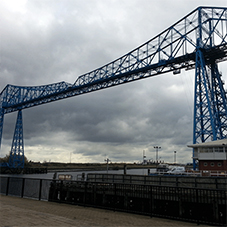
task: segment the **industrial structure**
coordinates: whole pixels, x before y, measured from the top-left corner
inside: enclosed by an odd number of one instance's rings
[[[217,7],[198,7],[190,13],[174,24],[144,44],[112,62],[90,72],[78,77],[74,84],[63,82],[41,86],[26,87],[11,85],[7,85],[0,94],[0,147],[2,138],[4,115],[18,110],[18,116],[11,150],[9,163],[5,164],[11,168],[23,168],[24,164],[23,126],[22,121],[22,110],[28,108],[55,101],[122,84],[170,72],[174,74],[180,73],[182,69],[188,70],[195,69],[194,111],[193,144],[195,144],[207,141],[212,141],[226,138],[227,130],[227,114],[226,95],[221,77],[222,76],[218,69],[218,63],[227,60],[227,8]]]

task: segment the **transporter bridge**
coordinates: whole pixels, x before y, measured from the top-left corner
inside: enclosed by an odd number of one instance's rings
[[[1,164],[12,168],[24,168],[24,163],[23,124],[22,121],[22,110],[28,108],[75,96],[84,94],[98,90],[107,88],[171,72],[175,74],[181,73],[181,70],[195,70],[194,104],[193,143],[200,143],[209,140],[217,140],[226,138],[227,132],[227,115],[226,94],[223,84],[222,76],[218,68],[218,63],[227,60],[227,8],[221,7],[198,7],[187,15],[153,38],[140,46],[121,57],[99,68],[78,77],[74,84],[63,82],[56,83],[43,86],[36,86],[28,87],[23,86],[7,85],[0,94],[0,147],[1,145],[4,119],[4,115],[12,112],[17,111],[18,115],[11,149],[9,163]]]

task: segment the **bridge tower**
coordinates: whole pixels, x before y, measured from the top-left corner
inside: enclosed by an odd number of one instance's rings
[[[23,127],[22,114],[22,110],[19,110],[18,112],[16,124],[14,134],[11,150],[10,152],[9,163],[8,163],[10,168],[24,168],[24,152],[23,133]]]
[[[217,64],[214,62],[209,63],[211,64],[206,64],[202,51],[203,50],[198,49],[196,55],[195,85],[194,108],[194,123],[193,142],[194,144],[204,142],[209,140],[213,141],[214,140],[226,138],[227,113],[226,100],[226,95],[221,77],[222,76],[219,72]]]
[[[195,61],[195,77],[194,110],[193,137],[193,144],[216,140],[226,138],[227,132],[227,116],[226,93],[224,89],[224,83],[221,78],[221,74],[218,69],[218,60],[222,54],[220,51],[218,54],[211,54],[207,53],[207,50],[215,46],[215,42],[213,32],[216,28],[214,22],[203,23],[202,18],[202,14],[201,9],[198,9],[198,26],[197,41]],[[196,165],[194,159],[193,161],[194,170]],[[222,38],[224,44],[224,37],[219,37]],[[193,154],[194,157],[194,151]]]
[[[3,129],[4,115],[4,109],[2,108],[0,108],[0,147],[1,149],[1,145],[2,137]]]

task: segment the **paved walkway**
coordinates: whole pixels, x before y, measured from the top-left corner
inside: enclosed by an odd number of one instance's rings
[[[7,196],[0,195],[0,226],[4,227],[23,226],[63,226],[79,226],[83,227],[102,226],[108,226],[112,227],[116,226],[120,227],[127,226],[136,226],[140,227],[151,226],[160,226],[164,227],[175,226],[198,226],[194,223],[189,223],[158,218],[151,218],[146,216],[126,213],[121,212],[117,212],[100,209],[64,204],[43,201]]]

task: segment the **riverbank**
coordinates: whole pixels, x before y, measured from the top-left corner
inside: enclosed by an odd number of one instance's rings
[[[45,163],[33,162],[28,164],[28,167],[33,168],[47,168],[48,172],[53,171],[83,171],[88,170],[86,171],[95,170],[95,171],[106,170],[107,168],[110,170],[122,170],[126,168],[127,169],[145,169],[143,168],[149,169],[147,168],[152,169],[157,167],[157,165],[155,163],[144,165],[132,163],[110,163],[109,162],[108,167],[106,163],[63,163],[47,162]]]

